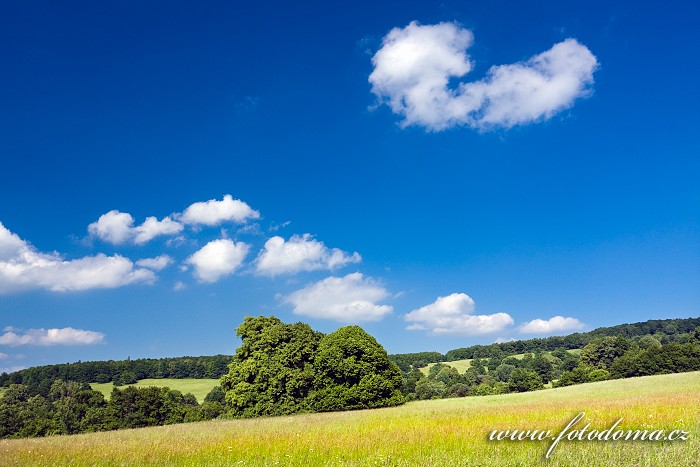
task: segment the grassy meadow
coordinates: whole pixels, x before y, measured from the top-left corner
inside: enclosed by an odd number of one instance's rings
[[[207,394],[216,386],[219,384],[219,379],[143,379],[134,384],[119,386],[119,389],[123,389],[128,386],[143,387],[153,386],[162,387],[168,387],[173,390],[178,390],[184,394],[189,393],[193,394],[197,399],[199,403],[202,403]],[[105,397],[108,400],[114,387],[113,383],[91,383],[90,385],[93,389],[101,392]]]
[[[410,466],[478,465],[482,466],[577,465],[697,466],[700,449],[700,372],[607,381],[527,393],[410,402],[400,407],[370,410],[239,420],[225,420],[69,436],[0,441],[0,465],[375,465]],[[544,429],[556,434],[579,412],[587,413],[583,423],[591,423],[590,429],[604,430],[621,418],[620,429],[674,430],[681,429],[690,432],[688,440],[671,442],[633,441],[561,441],[550,459],[544,459],[552,441],[488,441],[488,434],[495,429]]]

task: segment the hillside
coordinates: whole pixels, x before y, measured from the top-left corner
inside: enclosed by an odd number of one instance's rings
[[[34,439],[0,441],[3,465],[62,465],[69,461],[73,465],[270,465],[274,464],[303,466],[339,464],[362,465],[474,465],[492,466],[541,464],[552,440],[513,442],[487,441],[493,429],[549,429],[557,432],[578,413],[585,412],[592,429],[605,429],[621,418],[620,428],[626,430],[644,429],[685,430],[691,433],[687,441],[666,442],[616,441],[561,441],[553,455],[549,465],[696,465],[700,444],[700,413],[696,410],[700,403],[700,372],[615,380],[526,393],[412,402],[403,406],[383,409],[238,420],[220,420],[142,429]]]

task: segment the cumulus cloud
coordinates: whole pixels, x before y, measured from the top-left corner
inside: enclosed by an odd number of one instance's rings
[[[514,323],[512,317],[506,313],[499,313],[487,315],[474,315],[475,304],[472,298],[463,293],[454,293],[447,296],[437,298],[435,302],[412,311],[405,315],[404,319],[411,324],[405,329],[410,330],[425,330],[437,335],[466,335],[471,336],[489,334],[503,331]]]
[[[365,321],[377,321],[393,310],[392,306],[376,304],[389,296],[388,291],[376,281],[357,272],[349,274],[343,277],[329,277],[294,292],[284,298],[284,302],[293,305],[293,313],[314,318],[329,319],[341,322],[354,323]]]
[[[302,271],[310,271],[322,269],[335,269],[351,263],[357,263],[361,261],[361,256],[356,252],[350,255],[337,248],[329,249],[321,242],[313,239],[309,233],[302,236],[294,235],[287,242],[280,236],[271,237],[265,244],[264,248],[258,256],[256,263],[256,272],[261,275],[273,276],[283,274],[291,274]]]
[[[210,242],[192,255],[186,261],[186,263],[193,266],[195,276],[202,282],[215,282],[222,277],[230,274],[236,270],[243,262],[249,250],[249,245],[243,242],[235,243],[229,239],[218,239]]]
[[[182,231],[185,226],[167,216],[160,221],[155,217],[147,217],[145,221],[140,225],[134,227],[134,218],[128,213],[124,213],[117,210],[113,210],[100,216],[96,222],[92,223],[88,226],[88,232],[92,235],[99,238],[104,241],[117,245],[132,242],[136,244],[143,244],[158,236],[165,235],[173,235]]]
[[[536,319],[523,324],[519,328],[520,333],[533,334],[550,334],[558,332],[565,332],[579,330],[585,327],[585,325],[577,319],[571,317],[555,316],[548,320]]]
[[[142,267],[156,271],[160,271],[172,264],[174,262],[173,258],[168,255],[164,254],[154,258],[147,258],[136,261],[136,265]]]
[[[224,222],[231,222],[242,223],[249,219],[256,219],[260,217],[259,212],[254,210],[246,203],[240,200],[231,198],[233,196],[226,194],[221,202],[214,199],[204,202],[198,202],[191,205],[179,216],[179,220],[184,223],[194,225],[201,224],[211,226],[218,225]]]
[[[34,247],[6,228],[0,222],[0,293],[10,293],[22,290],[35,289],[43,289],[60,292],[79,291],[96,288],[113,288],[139,282],[152,283],[155,279],[153,272],[146,269],[136,268],[130,260],[120,255],[108,256],[101,254],[66,261],[57,253],[44,253],[37,251]]]
[[[499,127],[506,128],[547,119],[573,105],[574,101],[589,94],[598,61],[588,48],[573,39],[567,39],[524,62],[491,67],[482,80],[466,82],[450,87],[450,79],[463,77],[473,68],[467,50],[473,44],[473,33],[453,23],[441,23],[434,25],[421,25],[414,21],[404,28],[394,28],[383,39],[382,46],[372,58],[374,69],[368,79],[380,103],[385,103],[397,114],[403,117],[402,126],[418,125],[437,132],[460,124],[483,130]]]
[[[103,343],[106,335],[100,332],[77,329],[69,327],[60,329],[55,328],[49,329],[30,329],[25,332],[19,334],[11,330],[0,336],[0,345],[4,345],[13,347],[27,345],[51,346],[58,345],[87,345]]]

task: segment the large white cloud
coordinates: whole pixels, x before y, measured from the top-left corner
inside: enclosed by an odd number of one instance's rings
[[[271,237],[265,244],[256,261],[256,270],[257,274],[273,276],[283,274],[291,274],[301,271],[310,271],[322,269],[335,269],[351,263],[357,263],[361,261],[361,256],[356,252],[350,255],[337,248],[329,249],[321,242],[313,239],[309,233],[302,236],[294,235],[287,242],[280,236]]]
[[[294,292],[284,298],[285,303],[293,304],[293,313],[314,318],[329,319],[341,322],[352,323],[367,321],[377,321],[393,310],[393,306],[376,304],[388,297],[389,293],[384,287],[370,277],[365,278],[360,272],[349,274],[343,277],[329,277]]]
[[[514,321],[511,316],[506,313],[499,313],[487,315],[474,315],[475,304],[472,298],[463,293],[454,293],[447,296],[437,298],[435,302],[412,311],[404,316],[405,320],[411,324],[405,329],[412,330],[425,330],[438,335],[466,335],[470,336],[497,333],[513,325]]]
[[[112,244],[120,244],[131,242],[138,244],[143,244],[160,235],[171,235],[179,233],[184,229],[183,225],[167,216],[160,221],[155,217],[147,217],[145,221],[140,225],[134,226],[134,218],[128,213],[124,213],[117,210],[113,210],[100,216],[96,222],[92,223],[88,226],[88,232],[92,235]]]
[[[485,78],[477,81],[463,82],[454,87],[449,86],[450,79],[461,78],[473,68],[466,50],[473,44],[472,32],[453,23],[441,23],[434,25],[421,25],[414,21],[404,28],[394,28],[384,37],[382,46],[372,59],[374,69],[369,78],[373,92],[381,102],[389,105],[393,112],[403,117],[402,126],[419,125],[435,132],[459,125],[466,125],[483,130],[498,127],[508,128],[517,125],[547,119],[562,110],[572,106],[574,101],[589,94],[598,61],[588,48],[573,39],[567,39],[524,62],[491,67]]]
[[[86,330],[76,329],[69,327],[68,328],[36,329],[30,329],[24,332],[18,334],[12,330],[6,332],[0,336],[0,345],[4,345],[13,347],[27,345],[53,346],[54,345],[86,345],[103,343],[105,338],[105,333]]]
[[[248,244],[241,242],[235,243],[229,239],[218,239],[208,243],[203,247],[188,258],[186,262],[194,267],[195,276],[202,282],[216,282],[221,278],[232,273],[241,266],[250,248]]]
[[[565,332],[583,329],[586,326],[576,318],[559,316],[555,316],[547,320],[537,319],[524,323],[519,328],[520,333],[533,334],[550,334],[558,332]]]
[[[179,217],[180,221],[186,224],[201,224],[211,226],[217,225],[226,222],[231,222],[242,223],[249,219],[256,219],[260,217],[259,212],[254,210],[246,203],[240,200],[231,198],[233,197],[228,194],[224,196],[222,201],[212,200],[194,203],[187,208]]]
[[[9,293],[31,289],[44,289],[57,292],[78,291],[96,288],[112,288],[139,282],[152,283],[155,279],[154,273],[146,269],[136,268],[130,260],[120,255],[108,256],[101,254],[66,261],[57,253],[42,253],[15,234],[11,232],[0,222],[0,293]]]

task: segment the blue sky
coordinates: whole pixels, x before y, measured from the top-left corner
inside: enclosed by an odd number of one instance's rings
[[[233,331],[245,315],[273,314],[288,322],[301,320],[326,333],[348,323],[361,324],[392,352],[443,351],[472,344],[551,335],[651,319],[697,316],[700,310],[700,174],[698,63],[691,52],[700,45],[699,7],[631,2],[488,2],[334,2],[244,4],[240,2],[122,2],[118,4],[11,1],[0,5],[0,370],[71,361],[233,353],[238,344]]]

